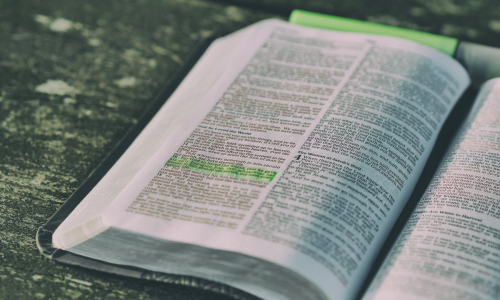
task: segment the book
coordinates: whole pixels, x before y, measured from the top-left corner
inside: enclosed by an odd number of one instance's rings
[[[449,145],[449,153],[420,202],[392,247],[390,234],[401,222],[401,213],[411,195],[436,144],[441,128],[470,82],[467,72],[452,58],[434,49],[399,38],[307,28],[277,20],[266,20],[213,41],[182,81],[174,84],[161,95],[153,110],[38,233],[37,242],[42,253],[56,261],[128,276],[200,286],[242,299],[257,297],[265,299],[351,299],[362,297],[369,299],[435,299],[437,294],[443,299],[464,295],[494,299],[497,292],[498,224],[496,228],[498,193],[498,103],[498,81],[490,81],[483,87],[459,137]],[[382,247],[392,249],[380,268],[375,267]]]

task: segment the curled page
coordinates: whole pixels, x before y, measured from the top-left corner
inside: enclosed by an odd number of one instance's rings
[[[483,87],[455,145],[448,155],[433,181],[414,212],[371,286],[365,299],[472,299],[491,300],[500,298],[500,112],[500,79],[487,82]]]

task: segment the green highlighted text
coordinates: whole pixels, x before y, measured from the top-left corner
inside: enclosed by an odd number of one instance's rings
[[[176,168],[187,169],[203,173],[230,176],[235,178],[252,180],[267,183],[272,181],[278,172],[262,169],[263,168],[250,167],[232,164],[215,162],[205,160],[191,157],[186,157],[179,155],[175,155],[165,163],[165,166]]]

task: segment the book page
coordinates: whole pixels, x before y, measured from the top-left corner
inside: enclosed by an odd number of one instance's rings
[[[79,228],[79,225],[100,215],[137,174],[180,125],[181,123],[196,106],[204,94],[210,90],[213,85],[232,61],[243,49],[239,49],[252,35],[252,26],[239,31],[237,35],[233,34],[218,39],[211,44],[190,72],[133,143],[99,182],[61,225],[54,234],[54,244],[58,244],[57,238],[61,232],[65,232],[65,243],[74,244],[79,243],[106,229],[102,228],[93,229],[97,226]]]
[[[370,288],[365,299],[451,299],[455,300],[476,299],[500,299],[500,80],[496,79],[485,84],[454,147],[453,147],[393,248]]]
[[[274,20],[258,23],[254,35],[245,45],[245,49],[205,96],[195,110],[105,212],[103,219],[110,226],[159,238],[247,254],[271,261],[294,270],[319,286],[329,298],[349,299],[354,295],[390,229],[412,191],[444,121],[469,81],[464,69],[449,57],[435,50],[401,39],[305,28]],[[78,253],[77,246],[68,250]]]

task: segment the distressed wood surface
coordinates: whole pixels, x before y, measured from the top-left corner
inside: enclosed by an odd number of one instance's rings
[[[8,0],[0,3],[0,299],[224,299],[219,295],[186,287],[130,279],[59,265],[43,257],[36,248],[35,233],[85,179],[141,115],[154,96],[168,81],[202,39],[218,31],[233,31],[265,18],[274,17],[286,18],[292,6],[451,36],[500,47],[500,7],[495,1],[487,0],[340,1],[312,0],[306,2],[297,0],[233,0],[221,1],[145,0],[125,1]]]

